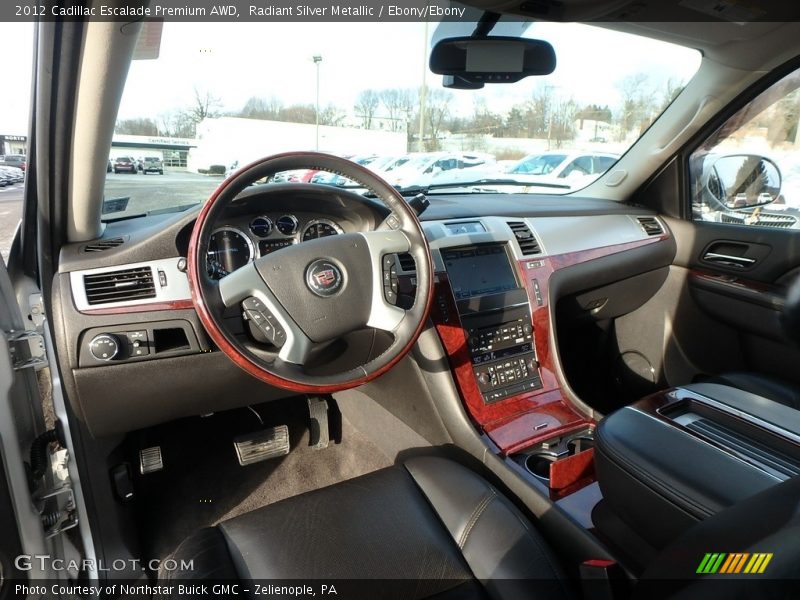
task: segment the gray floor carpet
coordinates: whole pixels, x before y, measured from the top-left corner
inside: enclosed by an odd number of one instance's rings
[[[137,477],[137,509],[143,549],[148,557],[161,558],[167,555],[186,537],[197,530],[295,495],[320,488],[388,466],[393,462],[345,419],[341,426],[341,442],[319,451],[309,447],[309,436],[303,398],[289,402],[274,403],[257,407],[267,426],[288,424],[292,451],[286,456],[242,467],[238,464],[232,440],[236,435],[259,430],[261,426],[255,416],[246,409],[224,413],[205,418],[187,419],[143,432],[133,443],[139,447],[159,444],[162,448],[165,466],[162,472]]]

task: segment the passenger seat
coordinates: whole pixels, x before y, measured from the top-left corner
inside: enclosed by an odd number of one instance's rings
[[[747,372],[733,372],[713,377],[705,381],[733,387],[774,401],[796,409],[800,410],[800,386],[773,377]]]

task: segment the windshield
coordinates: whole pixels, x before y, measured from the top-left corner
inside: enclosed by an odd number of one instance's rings
[[[475,23],[430,24],[420,23],[291,23],[163,23],[160,39],[143,29],[154,58],[132,61],[114,132],[105,187],[106,220],[202,203],[231,171],[276,152],[318,150],[357,160],[399,188],[428,188],[433,193],[453,193],[452,183],[495,179],[524,185],[473,190],[568,194],[591,184],[629,148],[682,89],[700,65],[698,51],[595,27],[573,24],[509,24],[516,35],[547,40],[555,47],[558,65],[554,74],[471,91],[446,89],[426,65],[432,42],[444,36],[471,34]],[[269,181],[352,186],[354,182],[311,172],[278,174]]]
[[[550,173],[566,159],[566,155],[562,154],[553,154],[549,155],[541,155],[528,157],[519,162],[516,166],[509,170],[509,173],[522,173],[536,175],[546,175]]]

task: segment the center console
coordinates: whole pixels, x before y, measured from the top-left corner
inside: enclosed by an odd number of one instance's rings
[[[560,369],[554,330],[551,285],[564,270],[631,251],[642,252],[661,251],[659,244],[669,238],[663,228],[655,236],[644,230],[639,216],[611,215],[602,218],[603,226],[580,227],[580,221],[570,217],[525,218],[491,217],[423,222],[435,269],[435,289],[431,316],[448,359],[452,376],[467,415],[484,439],[490,451],[502,457],[512,471],[590,530],[592,508],[600,501],[600,492],[595,478],[594,449],[595,424],[590,409],[571,394]],[[415,285],[413,262],[400,256],[397,265],[400,295]],[[593,296],[587,311],[604,305],[606,292],[602,290]],[[609,270],[607,284],[620,275],[614,260],[615,268]]]
[[[489,405],[510,396],[542,388],[542,382],[534,344],[531,311],[526,291],[517,279],[506,247],[499,243],[444,249],[441,254],[456,304],[456,310],[465,333],[473,372],[483,401]]]
[[[800,414],[794,409],[731,387],[713,384],[693,384],[653,395],[608,416],[598,424],[595,442],[597,478],[611,517],[605,523],[613,522],[614,535],[618,536],[621,528],[627,528],[655,550],[663,548],[697,522],[800,473]],[[605,522],[601,519],[597,525],[602,531]]]

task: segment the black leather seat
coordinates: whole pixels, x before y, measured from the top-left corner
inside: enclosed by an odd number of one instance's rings
[[[733,372],[711,378],[708,382],[726,385],[752,393],[796,409],[800,410],[800,386],[772,377],[746,372]]]
[[[255,580],[284,580],[299,583],[318,580],[357,588],[358,597],[371,595],[363,586],[374,585],[372,597],[388,597],[385,580],[392,580],[391,590],[397,597],[450,599],[485,598],[565,598],[571,594],[557,560],[535,529],[504,496],[479,476],[456,463],[441,458],[419,457],[393,467],[279,502],[197,532],[181,544],[171,556],[180,565],[182,561],[193,561],[192,569],[160,572],[161,584],[174,579]]]

